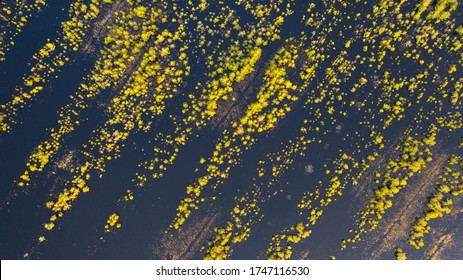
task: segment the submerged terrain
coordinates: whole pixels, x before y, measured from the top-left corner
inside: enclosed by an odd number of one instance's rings
[[[381,0],[377,1],[341,0],[298,1],[294,0],[231,0],[227,1],[181,0],[5,0],[0,3],[0,250],[1,259],[405,259],[463,259],[463,1],[454,0]]]

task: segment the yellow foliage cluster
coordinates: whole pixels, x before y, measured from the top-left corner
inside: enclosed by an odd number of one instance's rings
[[[261,48],[256,47],[249,50],[249,56],[244,58],[236,54],[241,53],[240,47],[236,45],[231,45],[229,52],[230,56],[226,56],[224,62],[218,62],[223,64],[223,66],[218,68],[210,75],[212,78],[219,75],[220,78],[214,80],[204,89],[202,94],[205,100],[200,100],[187,107],[182,111],[185,113],[191,110],[195,110],[187,117],[186,122],[195,122],[197,126],[204,126],[210,118],[211,118],[216,114],[218,101],[222,99],[228,99],[227,95],[233,91],[232,86],[235,83],[241,82],[244,78],[254,71],[254,66],[260,58],[261,52]]]
[[[401,248],[397,248],[395,252],[395,257],[396,255],[397,260],[407,260],[407,255]]]
[[[139,164],[139,166],[148,171],[153,179],[157,179],[163,177],[164,173],[168,168],[168,166],[172,165],[176,158],[179,149],[177,146],[185,145],[184,137],[180,137],[174,138],[170,135],[158,134],[154,139],[154,141],[162,143],[163,147],[156,147],[153,149],[156,154],[155,157]],[[136,186],[143,187],[146,181],[147,181],[147,177],[143,174],[137,173],[134,181]]]
[[[418,249],[424,246],[424,235],[428,233],[431,229],[429,222],[433,219],[442,218],[445,214],[450,214],[453,201],[451,197],[452,196],[456,197],[463,194],[463,157],[456,155],[451,155],[440,179],[436,184],[436,190],[429,199],[427,205],[427,210],[419,217],[417,217],[410,232],[410,236],[408,241],[410,245]]]
[[[257,19],[268,18],[274,13],[278,13],[281,8],[281,4],[284,3],[282,0],[277,0],[267,1],[264,3],[257,3],[259,2],[254,0],[250,1],[238,0],[235,3],[245,8],[245,10],[253,15]],[[285,15],[277,16],[277,21],[284,21]],[[290,0],[286,8],[290,7],[292,3]]]
[[[207,252],[204,257],[205,260],[223,260],[227,258],[230,248],[229,242],[232,235],[232,231],[231,230],[233,226],[229,222],[225,228],[221,227],[215,227],[214,230],[215,235],[214,239],[209,241],[208,244]]]
[[[268,19],[262,18],[257,25],[247,26],[247,30],[242,30],[237,20],[233,21],[234,29],[241,30],[237,36],[245,38],[244,42],[235,41],[228,50],[219,52],[216,60],[209,58],[208,67],[216,68],[209,73],[209,77],[216,78],[203,89],[201,98],[197,99],[190,94],[191,104],[183,103],[183,112],[186,117],[183,121],[184,126],[179,126],[174,135],[162,135],[164,141],[167,145],[166,149],[154,148],[157,155],[154,159],[139,164],[149,171],[156,170],[151,176],[155,178],[160,178],[169,165],[175,160],[179,146],[185,145],[192,131],[188,126],[191,122],[198,126],[205,126],[215,113],[218,100],[228,100],[227,94],[231,92],[233,84],[242,81],[254,71],[254,65],[259,61],[261,53],[261,46],[267,45],[270,41],[278,38],[279,27],[283,23],[279,19],[273,24],[269,24]],[[231,12],[227,15],[211,13],[215,16],[206,20],[217,25],[221,19],[220,27],[224,27],[234,13],[226,7]],[[199,34],[199,47],[204,46],[205,42],[203,33],[219,34],[215,29],[201,29],[210,26],[200,25],[196,30]],[[191,186],[187,188],[188,195],[200,195],[200,186],[207,183],[208,177],[202,177],[198,182],[198,186]],[[190,198],[177,208],[187,216],[192,212],[188,209],[197,207]],[[198,7],[191,7],[191,10],[179,12],[178,14],[183,20],[194,17],[189,13],[195,11]],[[148,178],[144,175],[137,173],[135,181],[137,186],[143,186]],[[208,165],[208,171],[215,173],[218,169],[213,165]],[[238,46],[244,47],[249,55],[247,56]],[[182,54],[178,57],[182,60],[186,58],[186,54]],[[201,10],[206,9],[208,5],[199,5]],[[178,220],[182,223],[187,219],[182,217]],[[178,229],[179,225],[172,226]],[[219,175],[225,177],[225,173]]]
[[[26,164],[27,170],[20,176],[19,187],[28,185],[34,172],[41,172],[59,149],[65,137],[79,126],[81,112],[105,90],[115,89],[106,110],[107,120],[93,131],[92,138],[82,147],[83,163],[72,169],[72,179],[55,200],[45,203],[54,213],[44,228],[52,230],[57,219],[70,208],[80,194],[90,191],[89,182],[92,177],[102,177],[108,162],[119,157],[121,149],[134,133],[150,131],[154,118],[164,113],[167,102],[177,94],[189,71],[187,50],[192,47],[191,54],[206,58],[207,77],[205,82],[199,82],[182,106],[182,116],[168,116],[176,126],[174,134],[157,134],[154,158],[139,164],[154,178],[160,178],[175,159],[181,146],[186,145],[194,133],[221,118],[221,105],[241,106],[244,111],[233,117],[219,139],[211,156],[199,160],[204,172],[186,190],[186,197],[180,202],[172,228],[178,229],[206,198],[204,188],[215,188],[228,178],[231,169],[239,163],[244,152],[252,148],[262,135],[274,129],[302,96],[306,98],[303,110],[309,114],[297,135],[272,159],[259,164],[258,176],[269,180],[271,186],[293,162],[296,155],[304,156],[310,142],[322,144],[322,136],[335,131],[340,134],[339,141],[357,140],[351,151],[339,151],[340,156],[329,169],[325,164],[324,193],[318,188],[304,194],[298,205],[300,213],[307,211],[307,220],[297,223],[288,231],[275,235],[267,252],[270,259],[291,258],[292,246],[312,234],[309,227],[318,221],[326,207],[342,195],[344,186],[357,183],[362,174],[378,157],[376,150],[385,147],[384,131],[394,122],[405,118],[408,107],[415,106],[426,92],[428,80],[441,84],[437,90],[443,98],[431,94],[426,101],[437,107],[426,114],[422,106],[414,120],[419,124],[443,110],[442,100],[450,100],[452,110],[458,111],[461,107],[462,80],[455,82],[454,92],[449,85],[456,80],[457,64],[450,64],[447,77],[439,77],[439,66],[448,64],[434,58],[433,49],[443,49],[451,39],[441,34],[434,21],[447,20],[458,3],[454,0],[421,1],[413,13],[401,14],[401,7],[406,1],[381,0],[365,18],[374,23],[338,28],[344,19],[362,19],[363,15],[350,12],[352,3],[340,1],[326,7],[326,11],[312,11],[316,4],[311,3],[303,20],[313,31],[310,35],[303,32],[295,39],[288,39],[261,72],[257,72],[266,46],[279,39],[281,26],[292,12],[293,1],[272,0],[268,1],[237,1],[232,5],[222,2],[188,1],[187,8],[177,9],[176,1],[141,5],[141,1],[126,0],[121,11],[115,12],[103,41],[103,46],[92,73],[85,78],[71,102],[61,109],[57,128],[51,128],[50,139],[37,146]],[[112,4],[113,0],[76,0],[70,10],[70,20],[62,24],[64,38],[44,44],[34,57],[36,61],[19,92],[0,115],[0,130],[10,130],[16,110],[42,90],[52,75],[69,60],[67,52],[80,50],[94,20],[102,18],[105,11],[103,4]],[[377,187],[365,210],[361,212],[356,236],[343,242],[357,242],[366,228],[373,230],[388,208],[392,207],[392,198],[408,184],[409,178],[420,172],[431,160],[431,147],[436,146],[437,126],[432,124],[423,138],[407,136],[398,148],[398,156],[387,163],[384,173],[375,173]],[[224,259],[229,256],[232,243],[242,242],[249,237],[252,224],[260,213],[257,203],[259,188],[254,185],[254,190],[238,200],[225,227],[215,227],[215,238],[209,242],[205,259]],[[422,247],[422,237],[429,229],[428,221],[449,213],[451,202],[444,196],[460,194],[461,189],[454,189],[448,183],[441,185],[428,204],[429,211],[416,223],[415,246]],[[240,88],[250,84],[249,79],[263,74],[263,83],[251,102],[233,104]],[[366,131],[342,132],[342,122],[359,113],[362,119],[359,123]],[[399,68],[410,62],[410,68],[419,67],[418,74],[381,72],[384,62]],[[460,119],[436,118],[438,125],[451,131],[463,127]],[[360,161],[353,157],[361,153],[360,143],[374,150]],[[115,212],[109,218],[105,228],[121,227]],[[235,4],[241,6],[251,19],[249,23],[236,14]],[[148,179],[147,174],[137,173],[136,186],[142,187]],[[460,37],[453,40],[455,50],[459,49],[463,32],[460,27],[456,31]],[[341,44],[327,36],[334,30],[344,40]],[[0,14],[2,20],[14,11],[5,6]],[[134,200],[133,192],[129,189],[123,200]],[[445,174],[456,179],[462,177],[453,170]],[[364,51],[359,54],[350,52],[357,45]],[[315,79],[319,80],[309,92],[304,92]],[[456,30],[453,22],[445,22],[449,30]],[[1,55],[4,34],[0,34],[0,61]],[[174,7],[168,12],[153,7],[168,7]],[[283,191],[266,192],[267,198]],[[362,92],[370,83],[375,90]],[[362,170],[357,175],[345,174],[358,169]],[[398,248],[398,259],[406,255]],[[324,69],[319,69],[326,61],[331,63]],[[348,27],[355,35],[345,34]],[[430,11],[422,22],[421,15]],[[428,64],[428,56],[435,60]]]
[[[452,12],[456,10],[458,6],[458,0],[438,0],[434,2],[433,0],[422,0],[417,6],[413,14],[413,19],[416,20],[420,19],[422,14],[427,10],[429,6],[433,4],[433,8],[426,17],[427,20],[432,20],[441,21],[446,20],[450,18]]]
[[[414,13],[413,18],[414,20],[418,20],[421,16],[423,12],[427,10],[428,6],[432,4],[433,0],[422,0],[417,6]]]
[[[216,115],[219,100],[228,100],[228,95],[233,92],[233,87],[236,83],[240,83],[247,77],[254,72],[255,65],[260,59],[262,52],[262,46],[265,46],[279,38],[280,29],[283,22],[281,18],[291,13],[287,6],[283,12],[272,0],[271,8],[275,10],[272,13],[278,12],[282,16],[275,18],[260,17],[257,23],[242,29],[238,34],[238,38],[244,38],[244,41],[237,40],[233,40],[227,50],[219,52],[218,56],[214,56],[215,60],[209,55],[207,65],[214,68],[208,75],[212,80],[202,87],[200,99],[191,94],[191,104],[187,104],[182,111],[187,117],[184,120],[185,123],[193,123],[198,127],[202,127],[206,125],[212,117]],[[249,5],[246,2],[245,6]]]
[[[230,213],[230,219],[225,227],[214,227],[214,238],[208,241],[207,247],[204,248],[206,252],[205,253],[204,259],[226,259],[230,253],[231,244],[241,243],[247,240],[251,232],[250,226],[256,221],[254,219],[259,215],[260,209],[257,205],[256,197],[260,192],[255,190],[239,198],[235,196],[236,205]]]
[[[144,131],[150,128],[151,122],[145,122],[144,119],[147,115],[151,118],[162,113],[165,107],[166,100],[172,98],[177,89],[182,83],[183,76],[189,74],[186,66],[187,60],[176,62],[173,50],[183,53],[185,49],[177,46],[178,41],[185,35],[184,26],[179,25],[175,34],[165,30],[158,34],[153,43],[143,55],[138,68],[134,71],[129,80],[118,96],[113,98],[111,105],[107,108],[107,112],[110,117],[103,126],[93,130],[94,135],[85,146],[89,150],[81,152],[88,159],[85,163],[74,169],[74,176],[71,182],[72,186],[69,190],[65,189],[59,196],[53,207],[52,211],[68,211],[81,192],[89,191],[88,182],[91,178],[90,173],[98,172],[100,179],[105,171],[106,162],[119,157],[120,148],[129,137],[132,130],[139,130]],[[159,51],[164,48],[172,49],[168,57],[163,57]],[[152,10],[156,15],[153,19],[157,16],[158,11]],[[146,19],[143,23],[150,23]]]
[[[227,178],[232,165],[237,163],[242,152],[240,144],[249,149],[256,141],[253,134],[263,132],[273,128],[278,119],[284,117],[289,110],[291,102],[296,101],[298,97],[290,95],[289,90],[295,90],[297,87],[290,82],[286,77],[287,73],[287,69],[295,67],[295,62],[298,56],[298,44],[288,44],[288,46],[281,49],[276,53],[264,75],[264,83],[261,89],[256,96],[257,101],[249,105],[244,115],[239,122],[232,122],[233,132],[224,131],[221,141],[217,144],[212,156],[207,162],[206,169],[207,175],[200,177],[194,185],[187,188],[187,197],[181,201],[175,218],[170,227],[177,229],[185,222],[187,217],[191,212],[190,208],[197,208],[198,203],[203,199],[198,195],[205,186],[208,185],[214,188],[219,184],[221,178]],[[228,158],[228,163],[221,171],[217,167],[223,165]],[[210,183],[211,179],[215,179],[216,184]]]
[[[297,244],[302,240],[308,237],[312,232],[312,230],[308,229],[308,225],[300,222],[294,226],[296,233],[294,234],[281,234],[272,236],[272,241],[271,245],[267,248],[266,252],[268,260],[280,260],[289,259],[292,254],[292,244]]]
[[[105,167],[106,162],[118,157],[119,149],[129,137],[132,130],[137,129],[143,130],[149,128],[151,123],[144,123],[142,118],[143,114],[149,114],[153,116],[163,113],[165,99],[173,98],[170,92],[175,92],[176,87],[180,86],[182,79],[182,75],[188,75],[188,73],[183,71],[178,72],[177,69],[183,65],[169,62],[171,57],[164,58],[154,55],[161,49],[163,44],[171,44],[175,46],[173,38],[175,38],[174,34],[164,32],[160,35],[159,34],[157,43],[144,54],[139,68],[136,69],[130,80],[123,89],[120,97],[115,97],[107,112],[112,116],[103,127],[99,128],[94,131],[95,135],[88,143],[91,150],[98,150],[100,156],[96,157],[88,152],[84,153],[89,159],[81,168],[76,168],[76,173],[72,184],[85,192],[85,188],[90,177],[89,172],[93,171],[100,172],[100,178],[105,171]],[[164,76],[164,80],[154,88],[156,94],[150,99],[146,98],[149,92],[150,85],[149,81],[154,77],[159,77]],[[68,210],[71,202],[75,200],[77,196],[66,198],[66,209],[64,211]],[[123,125],[123,131],[115,129],[118,125]],[[163,36],[171,38],[164,40],[158,40],[160,36]],[[178,32],[183,33],[183,28],[180,26]],[[133,195],[128,195],[129,200],[133,200]],[[149,108],[149,110],[144,110],[140,108]]]
[[[291,229],[296,231],[296,233],[292,234],[287,233],[275,235],[267,250],[267,257],[270,259],[287,259],[291,257],[292,251],[292,245],[299,243],[302,240],[309,237],[312,231],[309,229],[309,225],[315,225],[323,213],[323,209],[329,206],[334,200],[335,202],[337,196],[342,196],[342,192],[344,188],[345,183],[340,180],[338,176],[332,176],[329,180],[329,185],[325,190],[325,192],[322,197],[319,188],[315,188],[315,191],[306,192],[297,206],[301,210],[298,214],[302,215],[302,210],[308,213],[307,218],[308,223],[299,222]],[[359,164],[355,162],[353,157],[341,152],[340,158],[333,162],[337,167],[334,171],[335,174],[342,175],[348,168],[347,162],[351,161],[352,168],[358,168]],[[354,182],[355,179],[348,175],[344,179],[346,181],[350,179]],[[332,172],[327,172],[328,174]]]
[[[303,84],[300,88],[306,88],[314,77],[316,76],[316,71],[320,63],[324,61],[325,60],[325,56],[319,53],[314,50],[307,50],[309,49],[305,50],[305,54],[307,57],[306,63],[304,64],[302,68],[304,70],[300,73],[300,77],[302,81],[303,79]]]
[[[132,191],[131,190],[127,190],[127,194],[124,196],[124,200],[126,201],[130,201],[134,199],[134,195]]]
[[[72,3],[69,12],[70,20],[62,23],[61,37],[51,42],[47,42],[33,57],[35,65],[31,67],[30,72],[27,76],[23,77],[24,85],[16,88],[16,93],[11,101],[0,106],[5,111],[5,115],[0,120],[0,131],[9,132],[12,130],[12,125],[16,123],[15,118],[19,110],[35,96],[44,89],[44,85],[49,81],[50,77],[58,72],[66,63],[69,59],[67,52],[70,50],[77,51],[80,47],[87,33],[90,26],[90,22],[94,20],[98,17],[99,13],[98,7],[101,5],[100,0],[92,0],[89,10],[83,0],[78,0]],[[36,4],[40,2],[44,3],[44,1],[37,1]]]
[[[426,165],[426,163],[432,161],[431,152],[430,148],[436,144],[436,135],[439,130],[436,125],[432,124],[428,127],[427,135],[418,140],[408,135],[396,148],[400,153],[395,160],[391,160],[387,163],[386,168],[382,176],[383,180],[380,187],[374,191],[374,197],[370,198],[369,203],[364,211],[359,212],[360,219],[357,224],[357,228],[354,232],[356,236],[343,241],[343,247],[346,242],[354,243],[359,241],[361,234],[368,231],[372,231],[377,227],[379,222],[383,217],[387,209],[391,208],[393,204],[392,198],[402,190],[407,185],[409,178],[420,172]]]
[[[264,84],[261,90],[256,96],[257,102],[250,104],[247,109],[246,114],[240,119],[239,123],[232,124],[236,129],[233,136],[246,135],[255,132],[262,132],[273,128],[278,119],[284,116],[290,109],[289,105],[284,103],[285,99],[291,101],[297,101],[297,96],[289,94],[289,90],[295,90],[298,88],[291,81],[286,79],[286,67],[294,67],[294,63],[297,56],[297,49],[293,45],[291,51],[283,53],[279,52],[274,60],[270,64],[266,71],[264,79]],[[249,139],[245,137],[240,137],[245,145]],[[269,105],[272,108],[270,112],[264,111]],[[281,103],[284,108],[277,108]],[[284,66],[279,68],[279,65]]]
[[[66,105],[59,110],[58,129],[51,128],[50,139],[44,141],[37,146],[30,156],[26,164],[29,173],[41,172],[51,158],[59,149],[64,136],[74,131],[76,126],[80,124],[78,120],[81,111],[87,107],[87,103],[98,95],[105,89],[118,83],[122,77],[127,71],[130,64],[148,42],[149,38],[152,37],[157,30],[156,23],[160,14],[158,10],[153,9],[149,19],[140,20],[140,24],[141,28],[134,29],[129,23],[135,19],[135,13],[120,13],[116,19],[117,25],[107,27],[110,31],[104,41],[106,46],[100,52],[101,56],[96,62],[93,70],[86,79],[87,81],[81,84],[78,92],[71,98],[74,102]],[[28,185],[28,181],[22,179],[18,184]]]
[[[2,26],[0,33],[0,62],[5,60],[6,54],[14,44],[14,38],[22,32],[23,28],[31,17],[35,14],[39,13],[47,4],[46,0],[36,0],[25,3],[21,1],[2,1],[0,8],[0,22]]]
[[[331,197],[342,194],[342,184],[337,176],[331,177],[330,185],[327,189],[327,194],[323,199],[319,199],[320,194],[318,189],[314,192],[309,192],[304,194],[304,197],[298,205],[302,209],[307,209],[309,213],[307,218],[311,224],[315,224],[318,219],[323,213],[322,209],[313,205],[313,202],[318,200],[322,207],[328,206],[333,200]],[[349,77],[356,68],[354,64],[347,60],[345,58],[346,53],[342,53],[339,57],[335,59],[333,66],[337,65],[337,68],[332,68],[326,72],[326,78],[327,84],[334,85],[339,85],[341,81],[337,72],[344,74]],[[334,172],[341,175],[344,171],[359,167],[359,163],[353,161],[350,165],[346,161],[352,158],[344,154],[337,164],[340,167]],[[278,240],[268,248],[270,252],[275,251],[274,248],[280,248],[280,250],[276,250],[277,255],[273,254],[272,258],[285,258],[285,252],[291,251],[291,247],[281,250],[281,240]],[[379,135],[373,139],[381,147],[385,146],[382,143],[382,136]],[[320,98],[315,99],[315,102],[321,102],[325,96],[323,90],[320,90],[321,93]],[[361,78],[358,84],[360,86],[365,84],[369,81],[365,78]],[[396,4],[392,1],[381,1],[381,3],[387,3],[390,8]],[[291,241],[299,241],[298,238],[290,237]],[[330,170],[326,169],[326,174],[330,174]],[[365,164],[364,168],[368,168],[368,164]],[[354,183],[355,183],[355,178],[351,178]],[[306,119],[304,123],[310,123]],[[304,129],[300,132],[309,131]],[[338,100],[342,100],[342,98],[338,98]],[[311,142],[309,140],[306,144]],[[320,83],[321,86],[324,83]]]
[[[426,162],[431,160],[429,147],[436,145],[434,131],[434,127],[431,127],[429,131],[428,135],[419,140],[414,141],[414,144],[405,148],[409,154],[404,155],[403,157],[412,159],[413,163],[400,162],[405,160],[402,159],[397,162],[397,167],[404,168],[408,176],[420,171]],[[425,71],[409,79],[401,79],[397,82],[393,81],[386,84],[384,88],[387,94],[385,100],[379,100],[383,102],[388,99],[390,100],[392,96],[391,92],[398,91],[403,88],[408,86],[409,92],[416,92],[418,87],[421,86],[421,90],[425,90],[425,81],[429,76],[429,72]],[[412,103],[406,98],[399,96],[394,103],[385,103],[381,112],[388,112],[386,119],[384,128],[386,128],[395,120],[403,119],[406,108],[412,106]],[[395,41],[400,42],[406,33],[394,31],[393,23],[389,28],[386,23],[365,32],[376,32],[380,35],[385,33],[391,36],[395,40],[388,40],[383,46],[390,50],[394,51],[396,47],[391,44]],[[387,15],[388,9],[397,5],[396,1],[381,1],[380,5],[385,7],[374,6],[374,13]],[[339,81],[334,67],[326,71],[326,81],[335,84]],[[312,205],[313,200],[306,198],[299,204],[302,209],[311,209],[314,214],[317,208]],[[406,178],[390,178],[393,186],[406,184]],[[422,156],[413,159],[416,145],[424,147],[423,151],[420,150],[418,153],[422,153]],[[372,142],[380,145],[384,148],[382,136],[373,137]],[[419,55],[415,53],[414,58],[415,56],[420,65],[426,64],[423,59],[419,59]],[[407,30],[406,26],[410,24],[406,20],[399,23],[406,25],[403,30]],[[452,121],[452,125],[447,127],[457,127],[457,121]],[[400,1],[395,11],[399,10],[399,7],[406,1]],[[371,161],[375,161],[375,156],[372,155],[367,158]],[[390,207],[392,202],[386,202],[382,207],[386,206]],[[370,33],[368,37],[372,43],[373,39]],[[365,162],[364,167],[369,169],[369,165]],[[381,61],[371,60],[371,62],[377,62],[381,64]],[[432,39],[435,39],[435,33],[432,33]],[[319,201],[323,202],[327,200],[322,199]],[[321,91],[322,97],[325,92]],[[434,66],[431,64],[429,70]],[[421,98],[422,93],[417,97]],[[322,100],[318,98],[318,103]],[[371,222],[375,225],[375,220]],[[359,237],[354,239],[359,241]],[[373,67],[372,63],[369,67]],[[362,81],[360,84],[366,82]],[[356,103],[350,103],[353,105]]]
[[[453,51],[457,51],[463,47],[463,26],[459,26],[455,31],[457,35],[454,39],[452,49]]]
[[[79,0],[71,4],[70,12],[71,11],[71,19],[62,23],[64,39],[65,39],[63,47],[73,49],[71,50],[77,51],[79,48],[84,38],[89,27],[89,21],[90,21],[96,18],[100,15],[100,8],[103,1],[101,0],[92,0],[90,4],[85,4],[83,0]]]
[[[451,93],[450,102],[451,104],[456,107],[460,107],[462,102],[463,96],[463,90],[462,92],[463,86],[463,79],[458,80],[460,81],[455,82],[454,90],[452,94]]]
[[[437,0],[434,6],[434,9],[427,15],[426,19],[430,19],[440,21],[449,19],[451,15],[451,12],[455,11],[458,6],[458,0]]]
[[[112,213],[109,217],[106,223],[105,228],[105,232],[110,232],[114,227],[119,228],[123,227],[122,226],[122,225],[119,221],[120,216],[116,213]]]

